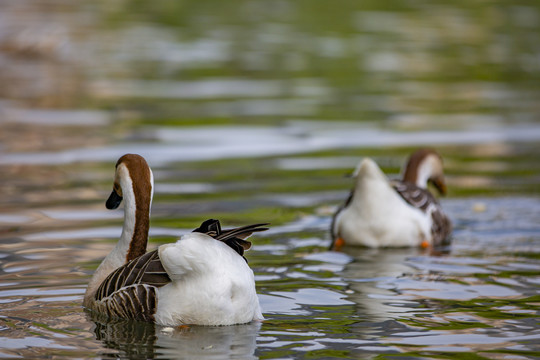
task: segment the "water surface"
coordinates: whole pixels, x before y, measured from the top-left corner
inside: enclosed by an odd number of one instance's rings
[[[540,163],[540,87],[540,7],[534,2],[475,4],[409,2],[378,3],[295,1],[177,2],[140,2],[24,1],[0,3],[0,119],[0,358],[281,358],[464,358],[519,359],[540,357],[539,307],[540,303]],[[82,296],[92,273],[120,235],[123,210],[105,210],[117,158],[127,152],[141,153],[150,163],[156,179],[149,248],[174,240],[209,218],[220,218],[226,227],[268,220],[272,229],[252,238],[254,246],[246,255],[255,274],[265,322],[223,327],[166,328],[129,321],[104,322],[90,317],[81,307]],[[390,177],[397,177],[408,153],[420,146],[436,146],[445,161],[449,193],[441,202],[455,225],[452,247],[429,252],[413,249],[346,249],[328,252],[330,218],[352,185],[348,175],[363,156],[373,157]]]

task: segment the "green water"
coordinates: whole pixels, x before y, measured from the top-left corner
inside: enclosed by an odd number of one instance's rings
[[[540,357],[539,297],[540,271],[540,162],[540,6],[534,1],[474,3],[463,2],[243,1],[104,1],[92,2],[54,0],[0,2],[0,293],[0,356],[8,358],[261,358],[411,358],[520,359]],[[172,330],[131,322],[101,323],[85,314],[80,303],[91,274],[119,237],[123,212],[104,209],[118,157],[130,151],[144,155],[152,167],[156,181],[149,248],[173,241],[208,218],[219,218],[226,227],[256,222],[272,222],[270,231],[252,237],[254,247],[246,255],[256,276],[257,288],[266,322],[227,327]],[[397,177],[406,157],[419,146],[434,146],[442,154],[449,191],[441,203],[455,225],[453,246],[433,254],[414,249],[345,249],[339,252],[328,252],[330,217],[353,185],[348,175],[363,157],[372,157],[390,177]]]

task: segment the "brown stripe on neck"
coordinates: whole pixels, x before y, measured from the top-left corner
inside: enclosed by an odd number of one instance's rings
[[[407,163],[403,177],[403,181],[411,183],[416,184],[418,179],[418,170],[420,165],[425,158],[432,154],[439,155],[432,149],[426,148],[428,149],[422,149],[418,150],[411,155]]]
[[[152,189],[151,172],[149,167],[145,160],[141,156],[132,154],[126,154],[119,160],[125,164],[129,171],[132,182],[133,192],[135,196],[135,223],[133,236],[129,246],[128,252],[126,256],[126,261],[128,262],[146,253],[148,239],[149,225],[149,216],[150,210]]]
[[[126,256],[126,261],[128,262],[146,253],[147,244],[148,240],[149,224],[149,215],[148,210],[145,211],[139,207],[137,207],[136,212],[136,217],[134,231],[127,255]]]

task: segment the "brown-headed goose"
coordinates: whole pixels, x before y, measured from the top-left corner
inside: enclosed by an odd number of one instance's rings
[[[153,192],[153,175],[146,161],[140,155],[126,154],[117,161],[113,191],[106,203],[107,208],[116,209],[121,201],[125,201],[125,212],[123,230],[119,242],[94,273],[84,297],[84,306],[97,313],[112,318],[126,318],[154,322],[161,325],[175,326],[185,324],[210,325],[233,325],[263,319],[255,288],[254,275],[242,253],[250,248],[251,243],[245,240],[254,232],[267,230],[263,224],[256,224],[223,231],[218,220],[208,220],[192,232],[182,236],[177,242],[160,246],[154,251],[146,253],[149,225],[149,215]]]
[[[394,247],[439,245],[445,243],[451,232],[451,221],[444,213],[438,201],[427,189],[428,182],[433,184],[441,194],[447,193],[443,172],[442,159],[438,153],[431,149],[421,149],[412,154],[408,161],[401,181],[390,181],[373,160],[366,158],[362,160],[354,173],[355,185],[345,203],[338,208],[333,218],[331,228],[332,243],[330,248],[337,248],[345,244],[372,247]]]

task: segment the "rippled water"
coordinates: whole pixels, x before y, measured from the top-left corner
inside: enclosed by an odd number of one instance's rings
[[[383,358],[460,358],[519,359],[540,357],[540,162],[540,60],[540,7],[534,2],[475,4],[400,2],[387,5],[342,1],[338,6],[322,1],[238,1],[233,4],[215,1],[156,2],[153,6],[136,1],[97,2],[0,0],[0,216],[0,357],[11,358]],[[233,326],[172,329],[134,322],[101,322],[85,313],[80,304],[89,277],[120,235],[122,211],[107,211],[103,204],[111,188],[115,160],[128,151],[146,156],[156,179],[149,248],[171,241],[208,218],[219,218],[227,227],[269,220],[272,229],[252,238],[254,246],[246,255],[256,275],[257,288],[266,322]],[[429,253],[416,249],[346,249],[328,252],[330,216],[352,185],[346,177],[364,155],[372,157],[394,178],[410,150],[423,145],[435,146],[444,157],[450,195],[441,201],[455,225],[453,246]]]

